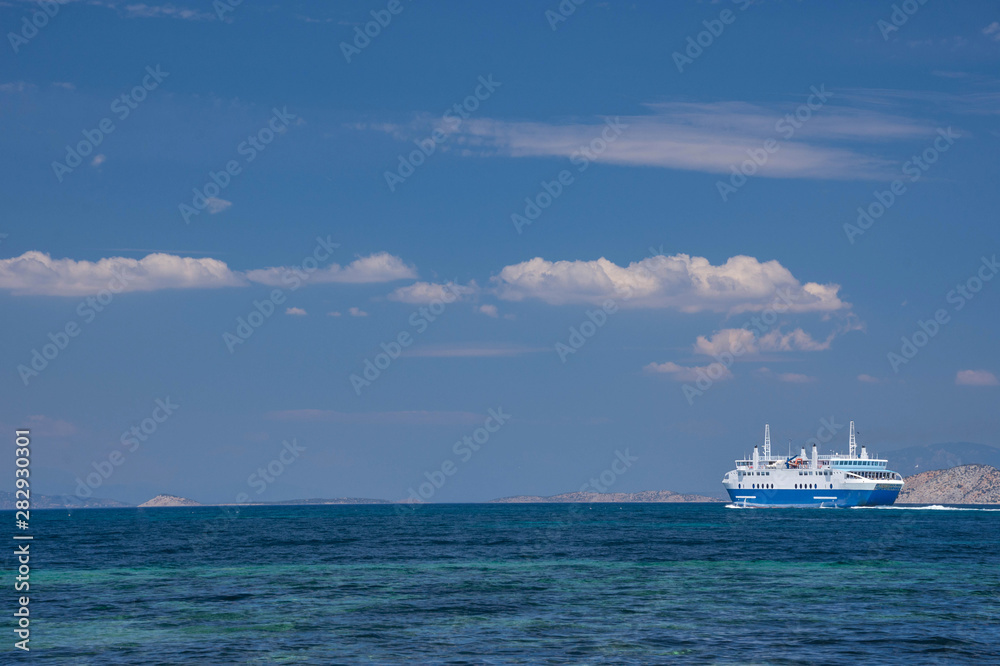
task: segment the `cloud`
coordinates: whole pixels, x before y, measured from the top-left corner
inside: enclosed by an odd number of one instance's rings
[[[65,90],[72,91],[76,89],[75,84],[67,82],[53,82],[52,86],[60,88]]]
[[[974,386],[995,386],[1000,385],[1000,382],[994,374],[986,370],[963,370],[956,373],[955,385]]]
[[[480,290],[474,280],[467,285],[462,285],[451,281],[443,284],[423,282],[417,282],[408,286],[398,288],[388,295],[389,300],[412,304],[429,304],[436,301],[447,303],[477,294]]]
[[[76,434],[78,430],[75,425],[67,421],[42,415],[29,415],[27,425],[34,435],[46,437],[68,437]]]
[[[216,19],[216,15],[168,4],[156,6],[155,5],[139,4],[126,5],[124,8],[126,17],[131,18],[170,18],[195,21],[203,21]]]
[[[117,292],[183,288],[212,288],[242,286],[247,283],[240,275],[231,271],[224,262],[210,258],[191,258],[159,253],[151,254],[139,260],[121,257],[105,258],[95,262],[66,259],[53,259],[47,254],[35,251],[29,251],[18,257],[0,260],[0,287],[18,295],[44,295],[71,296],[95,294],[105,289]]]
[[[713,311],[734,313],[763,310],[773,305],[786,306],[789,312],[830,312],[851,307],[838,298],[839,284],[801,283],[776,260],[761,262],[750,256],[733,256],[722,265],[714,266],[705,258],[678,254],[671,256],[656,255],[623,267],[603,258],[593,261],[549,261],[538,257],[522,263],[504,267],[492,280],[500,298],[516,301],[534,297],[551,304],[599,304],[609,299],[634,307],[676,309],[685,312]],[[780,294],[787,303],[777,299]]]
[[[857,376],[857,380],[863,383],[867,383],[874,384],[881,383],[882,380],[867,374],[861,374]]]
[[[498,310],[496,306],[491,304],[487,304],[479,306],[478,311],[481,313],[493,318],[498,318]]]
[[[775,376],[780,381],[790,383],[811,383],[818,380],[814,377],[797,373],[781,373]]]
[[[106,160],[106,156],[103,154],[98,154],[93,158],[91,162],[91,166],[96,167],[101,166]]]
[[[332,311],[327,313],[328,316],[337,317],[338,317],[342,316],[342,313],[338,311]]]
[[[727,367],[720,363],[713,363],[706,366],[681,366],[672,362],[659,363],[650,363],[643,367],[645,372],[668,374],[676,381],[683,382],[693,382],[702,377],[707,376],[714,381],[732,379],[733,375]]]
[[[524,354],[550,351],[550,348],[539,348],[500,344],[484,344],[470,345],[454,344],[452,345],[422,346],[414,349],[410,349],[405,352],[405,356],[418,357],[449,358],[496,357],[510,357]]]
[[[349,314],[354,317],[368,317],[368,312],[364,311],[357,307],[352,306],[348,310]]]
[[[305,316],[307,315],[307,311],[304,309],[296,307],[288,307],[285,312],[286,315]]]
[[[894,168],[891,161],[859,152],[852,147],[832,145],[838,142],[880,142],[932,134],[934,128],[926,123],[876,110],[859,109],[829,103],[796,129],[785,118],[796,111],[797,103],[763,106],[737,101],[710,103],[682,102],[647,104],[648,114],[567,123],[470,119],[457,128],[452,144],[467,154],[521,158],[540,157],[570,158],[593,141],[599,140],[609,125],[619,127],[617,136],[601,151],[594,151],[589,158],[611,164],[655,167],[729,175],[731,166],[748,160],[747,150],[759,150],[767,139],[779,140],[781,149],[769,155],[767,162],[758,169],[757,175],[772,178],[805,178],[862,179],[881,178]],[[411,136],[396,126],[383,131],[407,140],[427,131],[430,120],[421,118],[414,122]],[[839,92],[828,95],[839,100]]]
[[[350,413],[331,410],[309,409],[298,409],[270,412],[266,415],[269,419],[286,421],[384,425],[463,425],[482,423],[482,415],[463,411],[402,411]]]
[[[227,210],[232,204],[232,202],[216,197],[210,197],[206,199],[207,208],[208,214],[215,214]]]
[[[1000,41],[1000,22],[994,21],[982,30],[983,34],[991,37],[995,41]]]
[[[28,90],[34,89],[34,85],[21,81],[14,81],[16,82],[11,82],[0,84],[0,92],[12,94],[24,92]]]
[[[0,260],[0,288],[18,295],[39,295],[62,296],[92,295],[106,289],[115,293],[190,288],[213,288],[246,286],[253,282],[274,286],[287,286],[282,276],[295,275],[291,267],[274,267],[243,272],[231,270],[224,261],[207,257],[195,258],[157,252],[140,259],[121,257],[108,257],[93,262],[66,258],[54,260],[48,253],[29,251],[17,257]],[[358,259],[345,267],[334,265],[310,274],[308,283],[340,282],[346,283],[384,282],[390,280],[415,277],[415,270],[396,257],[383,252]]]
[[[403,279],[412,279],[417,277],[416,269],[406,264],[399,258],[384,251],[359,258],[345,266],[333,264],[325,268],[319,269],[308,275],[308,283],[379,283]],[[286,285],[288,276],[294,275],[292,267],[270,267],[269,268],[246,271],[246,277],[251,281],[272,286]]]
[[[755,373],[762,378],[775,379],[782,382],[791,383],[811,383],[817,381],[817,378],[803,374],[795,373],[773,373],[768,367],[762,367],[757,369]]]

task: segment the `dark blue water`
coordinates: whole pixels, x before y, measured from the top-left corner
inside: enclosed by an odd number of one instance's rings
[[[390,506],[255,507],[228,514],[217,508],[33,512],[31,664],[154,664],[509,663],[532,664],[765,663],[1000,663],[1000,511],[877,509],[728,509],[721,505],[445,505],[420,507],[401,516]],[[13,664],[13,637],[7,628],[0,660]],[[13,571],[14,561],[8,553],[4,570]]]

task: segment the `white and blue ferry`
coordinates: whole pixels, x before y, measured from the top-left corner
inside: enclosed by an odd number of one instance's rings
[[[736,467],[725,475],[723,483],[733,503],[743,506],[826,507],[842,507],[892,505],[904,484],[901,475],[887,468],[887,460],[870,456],[865,446],[857,450],[854,422],[850,421],[849,454],[818,455],[816,443],[812,445],[811,455],[807,457],[805,446],[797,456],[771,456],[769,425],[765,425],[765,436],[762,454],[754,445],[752,457],[735,461]]]

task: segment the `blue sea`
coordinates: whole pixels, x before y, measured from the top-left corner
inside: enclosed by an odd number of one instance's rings
[[[719,504],[546,505],[425,505],[413,509],[383,505],[71,510],[32,511],[31,654],[15,653],[10,614],[2,663],[63,664],[777,664],[1000,663],[1000,512],[996,508],[738,509]],[[17,567],[9,549],[4,569],[11,573]]]

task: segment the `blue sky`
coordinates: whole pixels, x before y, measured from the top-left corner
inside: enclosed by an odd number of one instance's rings
[[[804,443],[831,417],[838,426],[856,419],[863,440],[878,451],[956,439],[998,445],[998,234],[995,174],[1000,137],[1000,16],[991,2],[909,4],[912,14],[894,14],[893,3],[582,3],[562,17],[558,3],[241,3],[219,14],[218,3],[139,4],[77,1],[51,5],[9,0],[0,6],[6,40],[0,58],[0,301],[4,313],[0,424],[34,431],[36,491],[71,494],[93,473],[92,495],[138,502],[163,491],[206,501],[354,496],[401,499],[448,468],[431,501],[478,501],[511,494],[550,494],[580,489],[624,452],[637,459],[608,489],[714,491],[733,458],[751,449],[769,421],[775,442]],[[488,435],[477,451],[458,442]],[[831,444],[846,449],[846,426]]]

